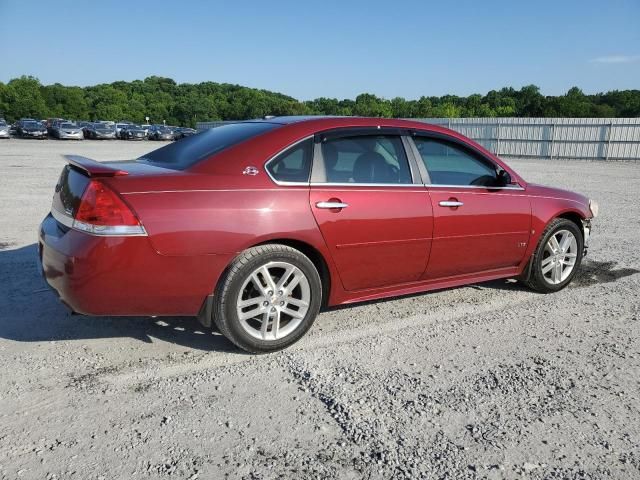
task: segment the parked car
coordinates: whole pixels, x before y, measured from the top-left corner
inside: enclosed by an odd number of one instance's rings
[[[197,130],[191,128],[185,127],[176,127],[173,132],[174,134],[174,140],[178,140],[186,137],[194,135],[198,133]]]
[[[145,131],[145,135],[148,137],[149,130],[151,126],[152,125],[147,124],[143,124],[142,126],[141,124],[141,128]]]
[[[22,119],[17,122],[15,130],[16,135],[22,138],[28,138],[47,139],[47,130],[39,121],[32,119]]]
[[[47,129],[49,134],[52,135],[51,129],[53,128],[56,123],[64,122],[66,120],[62,118],[49,118],[44,121],[44,125]]]
[[[174,135],[172,130],[162,125],[153,125],[149,128],[148,135],[149,140],[173,140]]]
[[[84,134],[83,129],[74,123],[68,122],[55,122],[51,128],[51,136],[61,140],[65,139],[84,140]]]
[[[285,117],[231,124],[209,130],[151,152],[134,161],[102,163],[82,157],[72,157],[60,176],[51,210],[40,226],[39,249],[45,279],[74,312],[92,315],[197,316],[205,326],[214,325],[235,344],[251,352],[277,351],[295,342],[311,327],[321,306],[341,305],[504,278],[515,278],[539,292],[554,293],[569,284],[579,268],[591,234],[591,220],[598,215],[598,203],[576,193],[529,183],[493,154],[466,137],[442,127],[417,122],[377,118]]]
[[[10,138],[10,128],[6,121],[4,119],[0,119],[0,138]]]
[[[92,123],[84,129],[85,134],[85,138],[92,139],[116,139],[116,131],[115,124],[111,125],[104,123]]]
[[[119,133],[119,138],[125,140],[146,140],[146,134],[144,130],[138,125],[130,124],[132,125],[127,125],[122,127]]]
[[[124,127],[131,124],[130,122],[120,122],[115,124],[116,131],[116,135],[120,138],[120,130]]]

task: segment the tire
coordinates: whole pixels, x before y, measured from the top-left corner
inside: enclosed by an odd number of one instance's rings
[[[532,289],[542,293],[551,293],[556,292],[564,288],[571,282],[579,268],[583,257],[583,234],[575,223],[563,218],[556,218],[548,224],[544,231],[531,259],[530,272],[524,283]],[[569,238],[570,244],[565,254],[561,248],[555,255],[550,249],[554,248],[548,243],[552,241],[554,236],[559,247],[563,238]],[[568,232],[572,235],[575,242],[571,241],[570,237],[564,237],[564,232]]]
[[[317,270],[309,258],[296,249],[281,244],[270,244],[251,248],[241,253],[232,263],[220,280],[214,299],[213,320],[220,332],[238,347],[251,353],[266,353],[284,349],[299,340],[311,327],[319,311],[322,297],[322,283]],[[271,288],[266,279],[265,272],[269,273]],[[240,301],[245,302],[245,306],[239,305]],[[295,283],[290,292],[288,289]],[[261,282],[259,288],[256,282]]]

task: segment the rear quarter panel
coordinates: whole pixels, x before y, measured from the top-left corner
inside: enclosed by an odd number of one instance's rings
[[[309,193],[308,188],[288,188],[231,189],[227,188],[189,190],[177,191],[128,193],[123,195],[140,217],[154,247],[160,253],[166,255],[189,255],[237,253],[253,245],[277,238],[285,238],[306,242],[318,248],[324,245],[310,209],[308,199]]]

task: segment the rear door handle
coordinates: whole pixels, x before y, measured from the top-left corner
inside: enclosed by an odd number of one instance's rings
[[[346,203],[334,201],[322,201],[316,203],[316,207],[322,209],[340,209],[348,207],[348,204]]]
[[[464,205],[463,202],[457,201],[449,200],[447,201],[440,201],[439,204],[440,206],[445,207],[459,207]]]

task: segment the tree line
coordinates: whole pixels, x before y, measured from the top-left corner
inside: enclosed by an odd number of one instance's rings
[[[411,101],[400,97],[386,99],[365,92],[354,99],[319,98],[308,101],[301,101],[279,93],[235,85],[210,82],[179,84],[169,78],[155,76],[129,82],[122,81],[85,87],[65,86],[60,84],[42,85],[38,79],[30,76],[23,76],[0,84],[0,116],[11,122],[24,117],[40,119],[55,117],[78,120],[127,120],[142,124],[148,116],[151,122],[194,126],[197,121],[236,120],[262,117],[266,115],[348,115],[403,118],[460,117],[640,117],[640,90],[618,90],[588,95],[575,86],[561,96],[543,96],[536,85],[525,86],[518,90],[509,87],[490,91],[485,95],[475,94],[465,97],[450,95],[440,96],[424,96]]]

